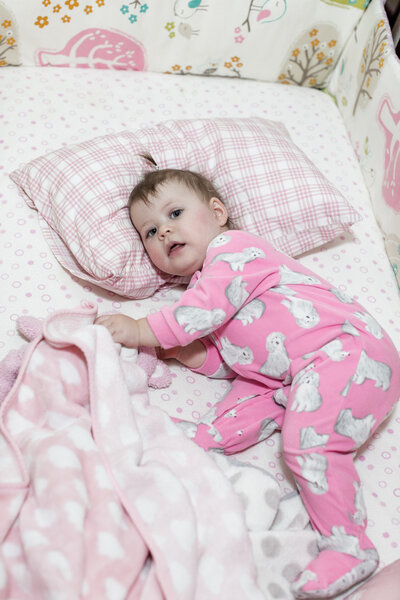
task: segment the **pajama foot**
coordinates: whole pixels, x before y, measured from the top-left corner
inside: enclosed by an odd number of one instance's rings
[[[292,589],[295,598],[301,599],[314,598],[332,598],[343,592],[364,579],[374,572],[378,564],[378,555],[375,549],[362,550],[363,558],[358,558],[344,553],[331,550],[322,550],[317,557],[310,562],[306,568],[299,576],[292,585]]]

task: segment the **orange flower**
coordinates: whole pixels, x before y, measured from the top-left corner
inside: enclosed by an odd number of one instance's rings
[[[281,74],[278,76],[278,80],[283,81],[281,80],[286,79],[286,75],[285,74]]]
[[[53,12],[56,13],[60,12],[61,8],[62,8],[61,5],[58,4],[53,7]]]
[[[79,6],[79,4],[78,0],[65,0],[65,5],[71,10],[75,9],[74,8]]]
[[[5,60],[0,60],[0,66],[5,66],[7,64]]]
[[[38,26],[40,27],[38,28],[42,28],[48,25],[49,24],[47,16],[44,17],[38,16],[36,21],[34,24]]]
[[[365,66],[364,62],[361,66],[361,73],[364,73],[365,69]]]
[[[384,50],[387,44],[385,43],[387,42],[383,42],[380,47],[379,50],[380,55],[382,53],[383,53]]]
[[[188,65],[184,68],[187,70],[191,70],[192,68],[192,66],[190,65]]]
[[[96,0],[97,5],[100,7],[104,6],[104,4],[105,0]]]
[[[66,15],[62,17],[61,20],[65,23],[71,22],[69,21],[71,20],[70,16]]]
[[[329,66],[330,65],[332,64],[333,60],[332,58],[328,58],[325,62],[325,64]]]
[[[377,29],[380,28],[384,26],[384,20],[380,20],[377,25]]]
[[[386,60],[382,57],[379,62],[379,67],[382,68],[384,64],[384,60]]]
[[[231,61],[233,62],[237,62],[241,59],[239,57],[235,56],[233,57],[231,57]]]
[[[336,46],[336,42],[337,44],[336,40],[331,40],[328,44],[329,47],[333,47]]]
[[[5,28],[7,28],[11,26],[11,21],[9,20],[5,20],[4,22],[3,20],[2,26]]]
[[[93,12],[93,9],[91,5],[87,5],[84,10],[85,13],[86,11],[86,14],[89,14]]]
[[[315,47],[319,45],[320,43],[321,42],[317,39],[314,39],[311,43],[312,46]]]
[[[320,52],[316,55],[318,60],[322,60],[325,56],[326,55],[322,52]]]
[[[173,66],[172,69],[174,71],[179,71],[181,67],[179,66],[181,65],[177,65],[177,64]]]
[[[366,87],[369,87],[370,85],[371,79],[369,76],[366,82]]]
[[[239,63],[241,62],[237,63],[236,67],[237,66],[239,68],[243,67],[243,63]]]
[[[309,35],[310,37],[314,37],[316,34],[317,36],[318,30],[314,28],[314,29],[309,32]]]
[[[297,47],[296,49],[292,51],[292,56],[297,57],[300,53],[300,51]]]
[[[51,0],[43,0],[42,3],[45,7],[49,6],[51,4]]]
[[[9,39],[8,37],[7,43],[8,45],[12,45],[15,44],[15,39],[11,37]]]
[[[227,62],[224,63],[224,65],[226,68],[230,68],[232,67],[232,63],[231,63],[227,61]]]
[[[309,83],[311,85],[315,85],[316,83],[316,78],[310,78]]]

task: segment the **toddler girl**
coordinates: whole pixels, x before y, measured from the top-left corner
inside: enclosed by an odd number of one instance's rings
[[[189,171],[166,169],[150,171],[131,193],[129,203],[130,217],[152,262],[165,273],[191,277],[190,284],[178,302],[138,321],[124,315],[107,315],[99,317],[96,322],[107,327],[115,341],[130,347],[146,346],[170,349],[164,356],[173,356],[190,368],[207,376],[233,378],[231,391],[198,423],[194,441],[206,450],[212,449],[229,454],[238,452],[264,439],[278,428],[282,433],[285,460],[292,471],[313,526],[320,534],[319,553],[292,585],[296,598],[332,598],[371,574],[378,565],[378,553],[365,533],[366,515],[358,474],[352,462],[355,453],[389,413],[400,394],[400,363],[398,353],[390,339],[373,317],[358,303],[293,259],[275,250],[270,243],[254,235],[230,228],[227,211],[212,183],[200,175]]]

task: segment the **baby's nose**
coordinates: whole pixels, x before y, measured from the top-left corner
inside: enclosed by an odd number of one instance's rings
[[[166,234],[171,233],[171,226],[169,223],[165,223],[167,224],[162,225],[159,229],[160,236],[164,237]]]

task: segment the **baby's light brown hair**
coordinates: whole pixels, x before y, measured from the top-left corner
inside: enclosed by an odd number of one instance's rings
[[[138,182],[131,192],[128,201],[129,210],[133,204],[142,200],[145,204],[149,204],[149,196],[156,196],[160,186],[169,181],[177,181],[185,185],[200,195],[205,202],[215,196],[224,203],[220,194],[211,181],[199,173],[189,170],[185,170],[170,168],[158,169],[155,161],[152,156],[145,153],[142,157],[149,162],[154,165],[155,169],[146,173],[142,179]],[[229,229],[234,228],[229,216],[226,224]]]

